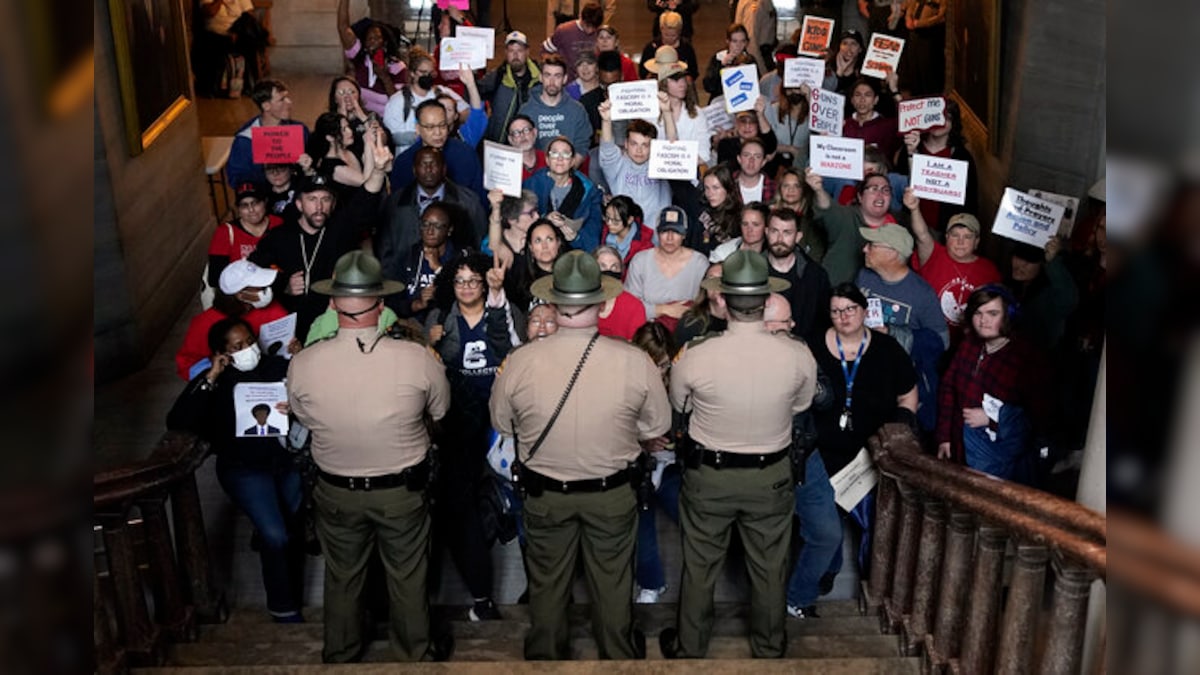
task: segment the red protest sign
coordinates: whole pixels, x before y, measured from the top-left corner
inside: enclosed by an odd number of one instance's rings
[[[834,20],[809,15],[804,18],[798,52],[800,55],[809,56],[823,57],[828,49],[833,35]]]
[[[257,164],[288,164],[297,162],[304,149],[303,127],[301,125],[290,124],[281,126],[261,127],[251,128],[252,154],[253,162]]]

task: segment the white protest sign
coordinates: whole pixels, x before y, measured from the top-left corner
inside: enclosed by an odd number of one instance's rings
[[[863,179],[863,165],[864,143],[862,139],[812,135],[810,139],[810,167],[823,178],[842,178],[856,181]]]
[[[833,476],[829,480],[835,492],[835,501],[843,510],[850,511],[875,487],[878,481],[878,473],[866,448],[862,448],[853,461]]]
[[[726,110],[724,100],[722,96],[717,96],[712,99],[708,105],[701,108],[701,112],[704,114],[710,130],[714,132],[732,128],[734,122],[733,118]]]
[[[746,110],[754,110],[755,103],[759,97],[759,91],[757,77],[757,67],[752,64],[720,69],[723,96],[726,104],[726,111],[732,114]]]
[[[464,38],[443,38],[440,44],[439,69],[443,71],[458,71],[460,65],[464,64],[472,70],[484,68],[487,64],[482,43],[476,39]]]
[[[1006,188],[992,228],[992,233],[1042,248],[1056,232],[1065,210],[1063,206],[1028,195],[1012,188]]]
[[[842,135],[845,106],[845,97],[837,93],[820,89],[812,91],[810,98],[810,132],[838,136]]]
[[[965,204],[965,196],[968,174],[968,162],[920,154],[914,154],[911,159],[911,176],[910,183],[914,194],[919,198],[960,205]]]
[[[494,57],[495,39],[495,29],[488,27],[460,26],[456,29],[456,37],[460,39],[473,39],[483,43],[485,58],[489,60]]]
[[[882,303],[881,299],[877,297],[868,297],[867,300],[868,305],[864,321],[864,325],[870,328],[875,328],[882,327],[884,323]]]
[[[658,88],[657,81],[653,79],[611,84],[608,89],[608,98],[611,104],[610,113],[612,121],[638,119],[642,119],[652,122],[658,118],[659,114]]]
[[[485,189],[500,189],[506,196],[521,197],[523,167],[522,152],[514,147],[484,140],[483,183]]]
[[[824,60],[800,56],[789,59],[784,62],[783,87],[788,88],[798,88],[806,84],[813,90],[821,88],[824,78],[826,65]]]
[[[864,75],[884,79],[898,68],[901,54],[905,43],[903,39],[875,32],[872,36],[860,73]]]
[[[1041,190],[1029,190],[1028,194],[1035,197],[1058,204],[1064,207],[1064,214],[1060,225],[1057,232],[1058,236],[1068,237],[1072,234],[1075,218],[1079,203],[1079,198],[1049,192]]]
[[[945,115],[945,99],[941,97],[926,98],[902,101],[898,105],[898,125],[900,133],[905,133],[915,130],[926,130],[946,124]]]
[[[297,313],[291,313],[281,318],[261,325],[259,335],[259,342],[264,353],[279,355],[289,360],[292,356],[287,348],[292,338],[294,338],[297,324]]]
[[[654,139],[651,144],[647,177],[651,179],[682,180],[693,180],[696,176],[698,164],[698,141],[668,141]]]
[[[235,411],[235,435],[239,437],[264,436],[282,437],[286,435],[289,428],[288,417],[275,408],[278,403],[288,401],[286,386],[283,382],[244,382],[234,385],[233,400]]]

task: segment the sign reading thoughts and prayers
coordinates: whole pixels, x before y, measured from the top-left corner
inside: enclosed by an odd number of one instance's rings
[[[257,164],[291,164],[297,162],[304,151],[303,126],[294,124],[265,127],[259,126],[251,128],[252,156],[253,162]]]
[[[753,64],[721,69],[720,74],[724,98],[726,103],[726,110],[731,114],[747,110],[753,110],[759,95],[757,76],[757,67]]]
[[[811,91],[810,116],[810,132],[838,136],[842,135],[845,106],[845,96],[821,89]]]
[[[784,61],[783,87],[788,88],[797,88],[807,84],[811,90],[819,89],[823,84],[826,64],[824,60],[805,57],[795,57]]]
[[[933,97],[901,101],[898,105],[898,127],[900,132],[905,133],[915,130],[925,130],[945,125],[945,99],[941,97]]]
[[[991,231],[996,234],[1042,248],[1057,231],[1065,210],[1063,206],[1031,196],[1012,188],[1006,189]]]
[[[506,196],[521,197],[523,163],[521,151],[509,146],[484,140],[483,184],[485,189],[500,189]]]
[[[614,83],[608,87],[608,96],[611,106],[610,113],[612,121],[638,119],[642,119],[652,122],[658,118],[659,114],[658,86],[656,80],[651,79],[622,83]]]
[[[1069,237],[1072,233],[1076,214],[1079,204],[1079,198],[1059,194],[1040,190],[1029,190],[1028,194],[1035,197],[1058,204],[1064,207],[1064,215],[1057,234],[1063,237]]]
[[[810,139],[810,165],[815,172],[824,178],[842,178],[856,181],[863,179],[863,162],[864,144],[862,139],[812,135]]]
[[[805,56],[823,57],[828,49],[833,36],[834,20],[806,14],[803,21],[798,53]]]
[[[913,154],[911,161],[911,177],[910,184],[915,195],[920,198],[961,205],[965,204],[965,194],[968,175],[968,162],[921,154]]]
[[[898,67],[905,40],[895,37],[875,32],[872,36],[861,70],[861,74],[882,79],[886,78],[890,73],[895,72]]]
[[[651,144],[647,178],[654,179],[679,180],[693,180],[696,176],[698,164],[698,141],[670,141],[654,139]]]

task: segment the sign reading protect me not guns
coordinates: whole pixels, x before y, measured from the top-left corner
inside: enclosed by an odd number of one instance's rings
[[[898,105],[898,128],[901,133],[905,133],[915,130],[925,130],[945,125],[945,99],[941,97],[934,97],[902,101]]]
[[[297,162],[304,151],[303,126],[294,124],[265,127],[260,126],[251,128],[252,156],[253,162],[257,164],[291,164]]]

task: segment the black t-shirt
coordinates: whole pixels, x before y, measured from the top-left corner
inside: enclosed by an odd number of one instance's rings
[[[810,345],[818,365],[829,380],[834,396],[830,409],[814,413],[818,434],[818,443],[822,458],[831,476],[849,463],[866,444],[867,438],[875,433],[881,425],[893,419],[897,398],[911,390],[916,384],[916,373],[909,356],[892,337],[877,332],[872,335],[854,379],[854,393],[851,406],[852,430],[842,432],[838,423],[844,407],[846,391],[846,381],[838,355],[830,353],[823,340],[817,344]],[[853,370],[855,354],[847,354],[847,369]]]

